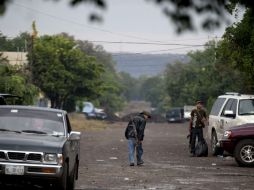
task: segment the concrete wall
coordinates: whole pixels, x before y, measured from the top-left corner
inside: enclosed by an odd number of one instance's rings
[[[3,53],[3,57],[6,57],[11,65],[21,65],[26,64],[28,63],[27,56],[27,52],[0,52]]]

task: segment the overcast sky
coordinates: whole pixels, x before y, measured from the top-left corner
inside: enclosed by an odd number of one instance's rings
[[[5,15],[0,17],[0,31],[5,35],[9,37],[15,37],[21,32],[27,31],[31,32],[32,21],[36,20],[37,28],[39,35],[48,34],[55,34],[65,32],[73,36],[77,39],[93,41],[126,42],[150,42],[159,41],[164,43],[197,44],[201,45],[216,36],[221,37],[225,31],[225,26],[215,31],[207,32],[200,31],[192,33],[188,33],[180,36],[176,34],[174,26],[162,12],[160,7],[151,2],[143,0],[107,0],[108,4],[107,10],[103,11],[95,7],[81,4],[74,8],[69,5],[66,0],[61,0],[57,2],[42,0],[17,0],[9,5]],[[93,42],[103,46],[106,51],[113,52],[130,52],[139,53],[143,52],[158,53],[186,53],[194,48],[187,48],[183,49],[183,46],[174,46],[170,45],[166,46],[151,45],[130,45],[122,43],[112,44],[108,44],[100,42]],[[93,11],[97,12],[103,16],[103,23],[94,22],[92,24],[87,17]]]

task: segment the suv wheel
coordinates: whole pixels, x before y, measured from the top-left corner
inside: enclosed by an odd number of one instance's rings
[[[211,141],[211,145],[212,155],[215,156],[223,154],[223,150],[219,147],[217,145],[218,141],[217,139],[217,135],[215,131],[212,132]]]
[[[239,165],[240,166],[254,166],[254,140],[250,139],[246,139],[241,141],[237,144],[234,152],[234,156],[236,161]]]

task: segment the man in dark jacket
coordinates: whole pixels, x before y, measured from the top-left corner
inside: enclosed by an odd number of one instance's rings
[[[128,138],[129,157],[130,166],[134,166],[134,158],[135,150],[136,148],[137,165],[141,165],[145,162],[142,159],[143,152],[142,143],[142,142],[144,138],[144,132],[146,124],[146,120],[149,118],[151,118],[151,114],[145,110],[138,115],[132,118],[129,122],[125,131],[125,136],[127,140]]]
[[[195,156],[195,151],[196,137],[198,138],[198,142],[203,140],[203,129],[205,126],[206,121],[207,123],[207,116],[206,112],[203,108],[203,104],[202,101],[197,101],[196,104],[196,109],[193,109],[191,113],[190,126],[190,134],[191,142],[190,140],[191,148],[191,156]]]

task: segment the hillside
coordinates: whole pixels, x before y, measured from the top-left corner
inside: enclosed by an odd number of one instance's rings
[[[131,74],[132,77],[139,77],[143,75],[149,76],[153,76],[157,75],[165,70],[167,64],[172,64],[176,62],[176,61],[180,61],[186,63],[188,60],[188,56],[183,54],[126,54],[122,53],[124,54],[114,54],[113,57],[117,64],[116,67],[117,71],[120,72],[122,71]]]

